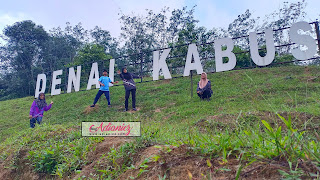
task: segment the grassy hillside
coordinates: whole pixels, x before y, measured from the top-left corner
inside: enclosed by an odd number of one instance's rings
[[[29,97],[0,102],[0,150],[1,154],[0,162],[9,171],[4,171],[0,174],[13,178],[27,176],[26,172],[32,171],[37,177],[85,179],[89,177],[94,179],[115,178],[151,178],[150,173],[155,171],[155,178],[168,178],[171,170],[178,164],[170,163],[175,156],[181,159],[198,158],[191,162],[199,161],[198,165],[180,168],[181,176],[196,178],[204,178],[225,177],[233,179],[238,177],[249,178],[302,177],[301,178],[319,177],[320,149],[319,139],[320,111],[320,71],[320,67],[304,67],[290,66],[286,67],[265,68],[215,73],[207,75],[212,83],[212,88],[214,93],[211,101],[201,101],[196,94],[196,84],[201,76],[194,76],[194,96],[190,96],[190,77],[144,83],[137,85],[137,106],[140,110],[134,113],[123,112],[124,90],[122,86],[110,87],[112,108],[108,108],[106,100],[102,97],[98,103],[99,107],[95,108],[91,112],[87,111],[98,90],[85,91],[51,97],[47,95],[47,102],[54,101],[52,109],[45,113],[43,120],[44,124],[33,129],[29,128],[28,113],[34,97]],[[81,137],[80,127],[81,121],[141,121],[142,129],[142,136],[137,138],[91,138]],[[102,143],[120,140],[125,142],[109,143],[107,148],[96,153]],[[156,148],[151,159],[143,154],[149,147]],[[98,154],[104,163],[93,161],[93,154]],[[26,169],[21,167],[21,162],[27,162],[33,165]],[[85,170],[89,164],[94,162],[89,174]],[[160,164],[161,168],[156,171],[152,168]],[[269,164],[270,168],[263,170],[264,164]],[[139,161],[141,157],[145,157],[144,161]],[[203,168],[194,168],[199,165]],[[274,168],[271,164],[277,164]],[[174,154],[178,151],[183,153]],[[114,143],[118,145],[113,148]]]

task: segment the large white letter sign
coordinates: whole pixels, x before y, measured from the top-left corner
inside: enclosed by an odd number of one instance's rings
[[[52,77],[52,84],[51,91],[51,95],[59,95],[61,93],[61,89],[59,88],[60,89],[56,89],[56,85],[62,84],[61,83],[61,78],[57,79],[57,76],[62,75],[62,70],[56,70],[58,71],[54,71]]]
[[[188,48],[187,59],[186,57],[186,62],[184,70],[184,76],[189,76],[190,74],[190,70],[197,70],[197,74],[201,74],[203,71],[202,65],[201,64],[199,55],[196,44],[190,44]],[[194,62],[192,64],[192,57],[194,58]]]
[[[69,68],[69,73],[68,82],[67,93],[70,93],[72,89],[72,83],[74,86],[74,88],[76,92],[78,92],[80,88],[80,84],[81,70],[81,66],[77,66],[77,75],[75,75],[75,72],[73,67]]]
[[[165,79],[170,79],[172,78],[167,65],[166,63],[166,59],[169,54],[171,50],[171,48],[167,49],[165,49],[160,58],[160,52],[158,51],[154,51],[153,54],[153,80],[158,80],[159,78],[159,72],[161,68]]]
[[[99,77],[98,65],[97,63],[93,63],[92,66],[88,82],[87,86],[87,90],[90,90],[92,85],[94,85],[95,83],[96,87],[96,88],[100,88],[100,84],[98,83]]]
[[[39,98],[38,97],[40,93],[45,93],[46,85],[46,75],[44,74],[38,74],[37,79],[35,94],[35,98]],[[40,89],[40,83],[42,79],[42,84],[41,91],[39,91]]]
[[[308,49],[304,51],[299,48],[301,47],[299,47],[292,49],[292,55],[299,60],[305,60],[313,57],[317,52],[317,47],[314,37],[313,39],[310,35],[306,35],[300,34],[298,32],[299,30],[308,31],[310,30],[311,32],[312,28],[311,25],[304,21],[294,23],[290,29],[289,34],[292,41],[292,42],[296,43],[300,46],[301,45],[303,45],[307,46]]]
[[[109,78],[110,78],[113,83],[114,81],[114,71],[115,59],[110,59],[109,68]],[[113,84],[111,83],[109,83],[109,86],[113,86]]]
[[[223,39],[219,39],[215,40],[215,54],[216,68],[216,72],[226,71],[231,70],[236,66],[236,57],[234,53],[232,53],[233,47],[234,49],[234,44],[231,38],[221,38]],[[223,57],[228,57],[228,61],[227,63],[223,63]],[[222,48],[223,45],[227,45],[227,49],[223,51]]]
[[[262,58],[259,54],[258,47],[257,36],[256,32],[253,32],[249,33],[249,37],[250,51],[251,57],[254,63],[259,66],[264,66],[268,65],[273,62],[275,55],[275,49],[273,37],[273,30],[270,28],[265,30],[265,34],[266,44],[267,54],[263,57]]]

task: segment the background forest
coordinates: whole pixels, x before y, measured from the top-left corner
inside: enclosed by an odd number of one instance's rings
[[[146,10],[146,15],[122,14],[119,19],[121,23],[121,35],[117,38],[111,36],[109,31],[97,26],[93,29],[87,30],[81,24],[73,25],[67,22],[64,29],[59,27],[46,31],[44,27],[29,20],[14,23],[4,29],[0,49],[0,100],[16,98],[34,95],[37,74],[48,73],[73,66],[87,64],[82,70],[82,78],[86,79],[90,71],[91,63],[96,61],[116,58],[116,69],[127,65],[131,71],[139,70],[140,75],[146,76],[150,75],[152,66],[152,50],[169,47],[174,47],[171,51],[170,58],[167,62],[173,73],[179,73],[183,65],[187,50],[186,44],[193,43],[199,44],[198,48],[205,71],[214,71],[214,48],[210,42],[223,37],[239,37],[247,35],[252,31],[262,32],[267,28],[277,29],[289,26],[296,22],[303,20],[310,22],[312,21],[305,19],[307,12],[305,12],[306,3],[304,0],[296,3],[283,3],[281,8],[263,17],[253,18],[249,9],[232,21],[226,29],[214,27],[210,29],[198,25],[199,21],[193,16],[197,7],[177,9],[163,8],[159,13],[152,10]],[[235,39],[236,46],[232,52],[237,53],[237,67],[247,67],[253,65],[249,53],[238,53],[249,50],[248,38]],[[286,46],[277,50],[276,62],[286,61],[295,59],[289,54],[290,47]],[[288,44],[290,41],[286,31],[275,31],[274,36],[276,45]],[[142,68],[139,64],[140,60],[145,62]],[[263,37],[259,41],[263,48]],[[318,64],[314,60],[312,64]],[[104,69],[108,66],[106,62]],[[50,79],[51,75],[46,77]]]

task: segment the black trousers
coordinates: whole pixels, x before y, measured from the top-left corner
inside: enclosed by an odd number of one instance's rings
[[[108,105],[111,105],[110,100],[110,96],[109,91],[103,91],[99,90],[94,100],[93,104],[96,104],[102,94],[105,94],[105,96],[108,102]]]
[[[207,99],[211,97],[211,93],[210,90],[205,90],[202,94],[198,93],[197,93],[200,98],[203,99]]]
[[[125,93],[125,109],[128,110],[128,101],[130,94],[131,91],[132,99],[132,108],[135,108],[136,98],[136,89],[131,89],[133,90],[126,90]]]

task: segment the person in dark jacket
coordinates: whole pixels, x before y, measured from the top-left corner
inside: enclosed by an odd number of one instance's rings
[[[125,110],[123,111],[128,111],[128,101],[131,91],[132,99],[132,105],[133,111],[136,111],[135,102],[136,104],[136,85],[133,79],[136,78],[140,78],[140,77],[126,71],[128,70],[124,67],[123,69],[122,67],[122,74],[118,69],[118,73],[123,81],[123,83],[125,90]]]
[[[209,79],[207,79],[207,75],[204,71],[201,75],[201,78],[199,82],[198,81],[197,93],[199,97],[203,100],[205,99],[210,100],[210,98],[213,92],[212,91],[211,87],[211,83]]]

